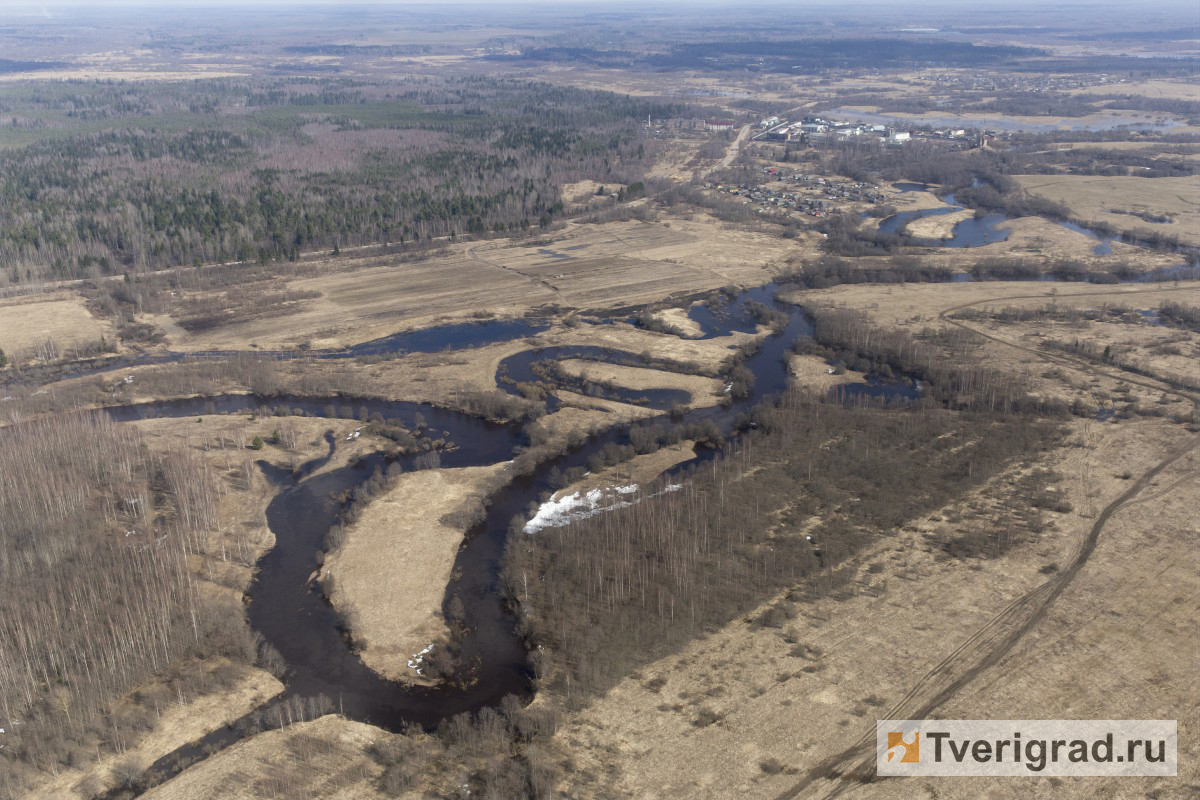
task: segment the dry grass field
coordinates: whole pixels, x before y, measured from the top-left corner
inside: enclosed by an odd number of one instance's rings
[[[1046,565],[1065,562],[1092,516],[1073,515],[1035,544],[994,561],[947,561],[929,547],[924,534],[942,523],[944,511],[860,555],[857,577],[842,595],[805,604],[795,621],[781,630],[760,629],[740,620],[629,678],[570,721],[560,735],[583,770],[597,776],[620,764],[615,788],[599,782],[586,796],[663,796],[780,798],[826,757],[850,745],[931,668],[1011,600],[1043,582]],[[1102,548],[1095,565],[1012,659],[985,675],[938,715],[967,718],[1181,718],[1181,732],[1200,723],[1189,699],[1198,688],[1179,639],[1195,609],[1196,558],[1179,550],[1199,531],[1181,511],[1197,499],[1194,485],[1179,490],[1170,513],[1159,519],[1131,512]],[[1082,454],[1064,448],[1062,469],[1092,477],[1083,489],[1073,484],[1070,499],[1095,509],[1126,486],[1112,475],[1114,463],[1137,472],[1177,441],[1179,431],[1155,421],[1072,433],[1089,448]],[[849,788],[850,797],[978,797],[978,784],[946,779],[938,781],[888,781]],[[1026,780],[1021,789],[1036,796],[1092,796],[1098,781]],[[700,728],[694,723],[703,708],[716,714],[718,722]],[[1154,685],[1152,706],[1143,705],[1141,686]],[[1081,685],[1078,674],[1100,675],[1095,683]],[[823,797],[831,787],[823,785],[803,796]],[[1065,646],[1064,637],[1083,646],[1083,655]],[[1121,784],[1109,784],[1107,790],[1121,796]],[[1163,790],[1184,782],[1158,781]],[[1141,797],[1148,784],[1133,789]]]
[[[1072,90],[1072,93],[1084,95],[1098,94],[1103,95],[1130,95],[1169,99],[1192,100],[1200,99],[1200,84],[1184,80],[1155,80],[1099,85]]]
[[[791,294],[793,300],[814,306],[844,307],[861,310],[880,325],[913,331],[945,328],[950,324],[939,315],[948,308],[970,304],[974,310],[993,311],[1011,308],[1039,309],[1052,305],[1065,309],[1117,307],[1148,310],[1168,301],[1200,306],[1200,284],[1185,281],[1178,284],[1101,286],[1061,283],[1046,287],[1026,282],[983,282],[954,284],[859,285]],[[1195,360],[1200,337],[1189,332],[1148,324],[1125,324],[1117,322],[1063,323],[1035,320],[1018,323],[971,321],[970,326],[1010,344],[982,341],[978,354],[990,365],[1025,377],[1036,394],[1072,402],[1078,400],[1090,407],[1104,407],[1136,397],[1146,405],[1158,403],[1159,393],[1135,386],[1132,392],[1116,391],[1121,380],[1078,374],[1040,361],[1009,344],[1035,350],[1048,339],[1068,343],[1077,340],[1113,345],[1118,354],[1132,354],[1165,375],[1195,376]],[[1165,412],[1182,412],[1188,405],[1176,397],[1161,405]]]
[[[1172,178],[1142,178],[1123,176],[1062,176],[1029,175],[1015,177],[1025,191],[1063,204],[1084,219],[1104,222],[1122,231],[1175,235],[1192,244],[1200,243],[1200,181],[1190,177]],[[1166,214],[1173,218],[1171,222],[1162,224],[1148,223],[1135,216],[1110,213],[1114,210],[1145,212],[1158,215]]]
[[[369,504],[358,521],[346,529],[341,546],[329,555],[322,570],[322,579],[332,578],[331,602],[349,620],[351,632],[366,665],[390,679],[421,680],[405,663],[426,646],[448,633],[440,608],[465,528],[452,517],[477,504],[502,480],[508,464],[499,464],[485,467],[426,470],[402,474],[391,490]]]
[[[609,383],[619,387],[636,390],[643,389],[675,389],[688,392],[691,396],[690,407],[703,407],[717,404],[724,382],[717,379],[645,368],[629,367],[599,362],[593,362],[575,359],[569,359],[558,362],[566,374],[583,378],[587,380]]]
[[[842,385],[864,381],[865,375],[858,372],[847,370],[839,374],[834,374],[825,359],[815,356],[792,354],[788,359],[789,373],[796,383],[817,391],[827,391]]]
[[[1176,150],[1191,151],[1197,146],[1193,144],[1182,144],[1166,143],[1153,139],[1143,139],[1128,141],[1077,141],[1053,142],[1048,144],[1047,148],[1051,150],[1091,149],[1110,150],[1137,150],[1166,151],[1165,153],[1159,152],[1160,156],[1168,159],[1181,157],[1171,152]]]
[[[886,203],[895,206],[898,210],[905,211],[920,210],[930,208],[944,208],[949,207],[937,196],[945,190],[933,185],[930,191],[900,191],[884,183],[879,189],[886,195]]]
[[[663,141],[657,144],[655,162],[647,173],[648,178],[662,178],[684,182],[692,179],[702,168],[710,168],[714,162],[702,159],[697,153],[705,140],[701,138],[693,139],[678,139]]]
[[[302,722],[280,730],[266,732],[245,740],[185,771],[181,775],[143,795],[148,800],[252,800],[265,797],[284,798],[326,798],[330,800],[372,800],[388,796],[378,792],[374,784],[381,770],[365,753],[371,743],[387,736],[374,727],[330,715],[310,722]],[[422,795],[415,791],[397,796],[414,800]]]
[[[655,319],[661,324],[677,332],[684,338],[698,338],[704,335],[700,325],[689,317],[685,308],[667,308],[654,314]]]
[[[909,223],[906,228],[909,235],[919,238],[928,238],[933,239],[948,238],[952,235],[953,229],[959,222],[972,217],[974,212],[970,210],[961,211],[922,218]]]
[[[1151,125],[1176,126],[1179,121],[1175,115],[1163,112],[1143,112],[1113,109],[1098,110],[1084,116],[1072,116],[999,114],[988,112],[929,111],[920,113],[896,112],[880,112],[878,106],[865,105],[857,106],[849,105],[832,113],[835,118],[853,120],[859,117],[878,114],[898,124],[969,127],[1005,131],[1028,130],[1040,131],[1098,129],[1107,129],[1135,123]],[[872,116],[867,121],[879,121]]]
[[[266,671],[240,668],[245,672],[235,685],[182,704],[174,703],[165,709],[154,727],[133,747],[121,754],[108,754],[84,767],[65,770],[38,788],[36,796],[45,800],[78,800],[82,796],[90,796],[86,789],[109,785],[113,771],[133,763],[144,768],[163,755],[196,739],[213,729],[240,717],[282,690],[284,685]],[[147,686],[143,691],[165,688],[169,695],[169,687]]]
[[[0,348],[13,360],[23,360],[33,357],[33,351],[47,339],[52,340],[63,355],[80,346],[93,344],[104,338],[112,344],[118,339],[109,321],[95,317],[88,311],[82,298],[76,294],[67,291],[50,294],[0,300]]]
[[[904,325],[919,328],[940,325],[939,316],[946,309],[966,304],[978,304],[979,308],[1056,304],[1078,308],[1097,307],[1104,304],[1120,304],[1145,308],[1171,299],[1194,305],[1200,303],[1200,283],[1192,281],[1167,284],[1128,284],[1101,286],[1084,283],[1066,283],[1042,284],[1025,281],[987,281],[948,284],[848,285],[826,289],[787,293],[786,298],[791,302],[854,308],[864,311],[872,320],[884,325]]]
[[[1111,243],[1111,253],[1101,255],[1094,252],[1098,241],[1085,234],[1065,227],[1040,217],[1020,217],[1000,224],[1002,228],[1011,232],[1007,240],[974,249],[975,253],[985,256],[1002,255],[1033,259],[1037,261],[1050,260],[1068,260],[1086,263],[1102,270],[1117,265],[1128,265],[1144,271],[1181,264],[1181,257],[1167,252],[1160,252],[1117,241]],[[959,253],[959,259],[969,264],[970,256]]]
[[[627,222],[598,225],[573,225],[539,243],[501,241],[453,247],[448,255],[412,262],[377,265],[288,281],[287,290],[320,294],[299,302],[289,315],[237,321],[181,338],[176,330],[168,339],[172,348],[184,351],[243,347],[280,348],[306,343],[318,348],[342,346],[444,321],[471,319],[481,308],[496,316],[514,315],[545,306],[587,309],[641,304],[734,284],[749,285],[767,280],[788,253],[787,243],[777,237],[740,230],[700,213],[662,223]],[[352,258],[342,266],[357,266]]]
[[[549,344],[578,345],[589,344],[623,350],[634,353],[648,353],[656,357],[687,363],[695,363],[714,370],[737,347],[767,333],[764,328],[755,333],[734,332],[729,335],[707,339],[688,339],[638,328],[625,324],[600,324],[566,328],[552,335],[542,335]]]

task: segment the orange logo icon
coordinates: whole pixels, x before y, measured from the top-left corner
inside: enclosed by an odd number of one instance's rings
[[[905,739],[905,734],[901,732],[888,732],[888,740],[887,761],[892,764],[894,760],[901,763],[919,763],[919,732],[912,732],[911,742]]]

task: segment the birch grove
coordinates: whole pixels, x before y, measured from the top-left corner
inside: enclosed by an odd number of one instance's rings
[[[81,748],[124,748],[132,728],[145,727],[152,719],[129,720],[118,699],[153,675],[164,673],[187,655],[203,655],[221,639],[211,635],[215,611],[198,594],[188,567],[189,555],[207,550],[207,532],[216,528],[220,486],[206,464],[184,450],[150,453],[132,426],[117,424],[104,415],[66,415],[0,429],[0,577],[3,587],[0,611],[0,727],[5,731],[0,752],[0,796],[19,796],[22,769],[56,770],[69,764]]]

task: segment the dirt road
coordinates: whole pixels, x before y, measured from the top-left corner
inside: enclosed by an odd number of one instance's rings
[[[740,153],[742,145],[748,137],[752,126],[748,124],[742,127],[734,141],[730,143],[723,158],[707,171],[709,174],[718,170],[730,167]]]

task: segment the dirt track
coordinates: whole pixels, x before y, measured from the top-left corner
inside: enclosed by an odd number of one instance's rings
[[[1080,544],[1069,565],[1049,580],[1009,604],[919,680],[881,719],[925,719],[982,673],[998,663],[1045,617],[1050,608],[1088,562],[1104,529],[1115,513],[1129,505],[1149,499],[1138,497],[1157,476],[1177,461],[1200,447],[1200,436],[1177,449],[1144,473],[1124,492],[1103,509]],[[875,778],[875,740],[871,730],[850,747],[812,768],[804,779],[777,796],[777,800],[805,797],[832,798]],[[949,318],[951,313],[984,303],[1036,298],[1042,295],[1021,295],[956,305],[941,311],[939,317],[945,322],[1004,346],[1022,350],[1040,359],[1092,374],[1113,377],[1185,399],[1200,407],[1200,396],[1122,374],[1118,376],[1087,361],[1062,354],[1051,354],[1006,341]],[[1155,493],[1155,497],[1164,494],[1192,477],[1188,476]],[[1095,292],[1086,294],[1107,295],[1113,292]]]

